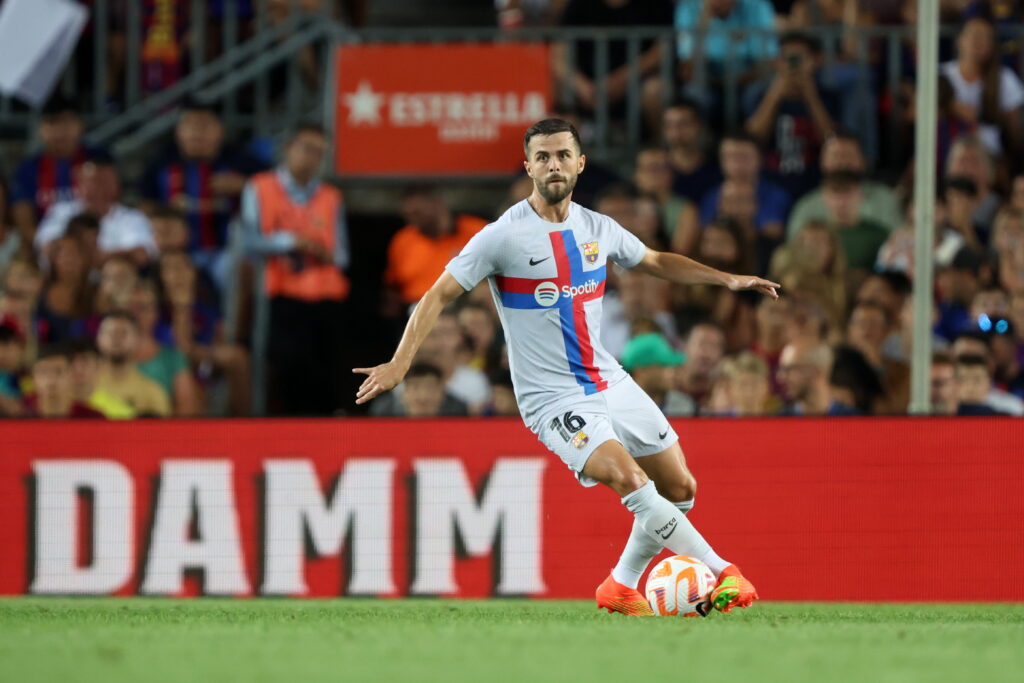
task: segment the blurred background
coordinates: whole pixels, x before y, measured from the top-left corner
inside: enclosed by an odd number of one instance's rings
[[[914,263],[915,0],[374,0],[0,0],[0,398],[0,416],[140,417],[284,415],[517,416],[502,335],[489,291],[480,287],[443,314],[401,388],[367,406],[355,407],[352,368],[387,361],[415,302],[471,236],[533,188],[522,170],[522,132],[548,114],[571,120],[580,130],[588,160],[573,199],[612,217],[653,248],[675,251],[722,269],[767,276],[783,284],[780,302],[716,288],[682,287],[619,269],[609,273],[601,340],[669,416],[899,415],[909,410]],[[1015,0],[941,0],[937,108],[931,413],[1024,415],[1024,148],[1021,28],[1024,4]]]

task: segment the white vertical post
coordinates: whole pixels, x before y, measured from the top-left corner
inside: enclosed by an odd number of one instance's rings
[[[933,0],[918,0],[917,47],[917,70],[914,203],[915,209],[915,272],[913,292],[913,341],[911,371],[911,392],[910,413],[927,415],[930,411],[930,370],[932,350],[932,333],[935,181],[936,167],[936,126],[938,55],[937,47],[939,26],[938,3]]]

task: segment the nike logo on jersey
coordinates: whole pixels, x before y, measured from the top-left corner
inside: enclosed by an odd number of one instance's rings
[[[535,261],[532,257],[529,261],[529,266],[534,266],[539,264],[551,258],[550,256],[542,259],[536,260]]]
[[[659,433],[658,437],[660,438],[658,439],[663,439],[667,436],[668,432],[668,430],[665,431],[660,433]]]

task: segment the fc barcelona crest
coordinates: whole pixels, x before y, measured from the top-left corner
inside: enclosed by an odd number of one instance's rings
[[[583,252],[586,262],[590,264],[596,263],[599,254],[598,241],[593,241],[583,244]]]

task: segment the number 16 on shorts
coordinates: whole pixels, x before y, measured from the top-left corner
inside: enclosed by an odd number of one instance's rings
[[[555,416],[550,422],[549,427],[558,433],[564,441],[577,448],[581,448],[588,443],[589,439],[588,435],[582,430],[586,423],[583,417],[576,415],[570,411],[561,416]]]

